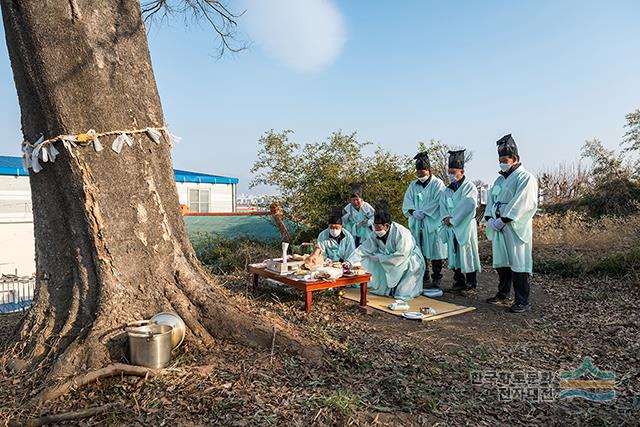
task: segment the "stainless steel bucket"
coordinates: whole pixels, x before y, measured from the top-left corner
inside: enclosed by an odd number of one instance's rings
[[[173,327],[172,336],[172,349],[177,349],[183,341],[185,337],[186,330],[186,326],[184,322],[176,313],[166,312],[162,312],[153,316],[149,321],[150,322],[156,324],[164,325],[168,325]]]
[[[156,369],[164,368],[171,360],[172,341],[171,342],[173,327],[168,325],[149,324],[145,326],[131,327],[126,328],[129,344],[130,360],[132,364],[146,367]]]

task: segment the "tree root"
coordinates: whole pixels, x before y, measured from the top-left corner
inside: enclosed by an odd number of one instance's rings
[[[68,421],[77,420],[90,417],[104,413],[114,408],[117,405],[112,403],[101,406],[88,408],[82,410],[69,412],[61,414],[56,414],[48,415],[36,418],[21,420],[14,420],[9,423],[9,427],[37,427],[61,422]]]
[[[81,375],[79,375],[64,383],[58,386],[46,389],[37,395],[31,402],[33,404],[40,404],[57,398],[73,390],[100,379],[121,375],[139,376],[142,377],[160,375],[162,371],[143,367],[119,363],[116,363],[94,371]]]

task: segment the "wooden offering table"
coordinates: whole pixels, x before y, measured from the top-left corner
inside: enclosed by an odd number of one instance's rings
[[[357,275],[353,276],[344,276],[334,280],[297,280],[289,276],[281,275],[265,268],[250,265],[247,270],[253,275],[253,287],[254,291],[257,289],[259,277],[268,278],[287,285],[301,290],[305,292],[305,311],[310,314],[312,307],[312,292],[315,291],[344,287],[351,285],[360,285],[360,305],[364,307],[367,303],[367,290],[368,284],[371,278],[370,274]]]

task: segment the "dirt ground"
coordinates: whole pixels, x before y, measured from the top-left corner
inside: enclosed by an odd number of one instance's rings
[[[50,412],[62,412],[108,403],[118,404],[111,412],[82,421],[81,425],[383,425],[637,425],[640,412],[640,309],[640,285],[635,281],[596,277],[569,280],[539,275],[533,277],[533,310],[523,315],[509,314],[505,308],[484,304],[484,299],[494,294],[497,276],[492,271],[480,274],[478,295],[471,298],[446,296],[442,299],[477,307],[474,312],[426,323],[403,320],[380,312],[366,313],[353,302],[339,299],[330,291],[314,297],[314,313],[305,315],[300,293],[264,282],[257,294],[248,293],[248,276],[244,273],[219,277],[224,285],[236,293],[248,310],[272,313],[282,316],[327,349],[322,365],[316,367],[297,357],[281,353],[276,345],[273,352],[242,347],[225,342],[205,354],[196,354],[187,346],[180,350],[167,375],[154,378],[117,378],[84,387],[28,414],[34,416]],[[605,402],[558,398],[558,371],[578,369],[587,355],[599,370],[615,372],[615,399]],[[0,421],[15,417],[25,405],[25,398],[37,391],[26,376],[0,379]],[[0,317],[0,339],[5,339],[18,316]]]

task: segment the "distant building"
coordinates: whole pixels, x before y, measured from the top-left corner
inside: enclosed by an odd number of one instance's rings
[[[29,276],[35,273],[33,219],[29,178],[28,173],[23,170],[20,157],[0,156],[0,274],[15,274],[23,276]],[[236,190],[238,179],[227,177],[180,170],[174,170],[179,199],[184,212],[236,212]]]
[[[33,222],[31,195],[28,174],[22,168],[21,158],[15,157],[6,157],[0,156],[0,274],[19,274],[29,276],[35,272]]]
[[[254,211],[260,208],[265,208],[269,206],[272,202],[276,196],[270,195],[249,195],[241,194],[237,197],[236,202],[238,211]]]
[[[222,176],[205,174],[180,170],[174,170],[180,203],[188,208],[188,212],[204,213],[209,212],[236,212],[236,200],[238,179]]]
[[[486,205],[488,196],[488,192],[490,188],[490,186],[486,184],[477,184],[476,187],[478,191],[478,204],[479,206]]]

